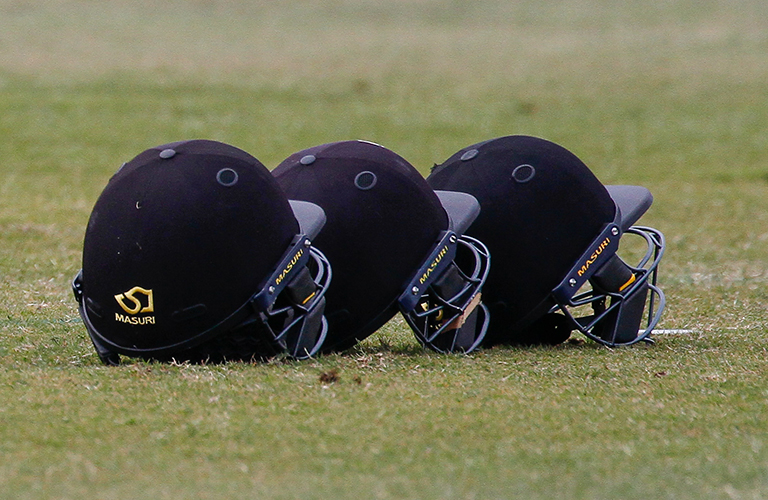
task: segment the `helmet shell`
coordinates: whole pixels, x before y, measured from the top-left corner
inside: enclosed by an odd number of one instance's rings
[[[272,173],[289,198],[309,201],[323,207],[328,222],[313,243],[327,256],[333,267],[333,284],[326,293],[326,317],[330,326],[323,350],[342,350],[371,335],[398,312],[397,300],[436,242],[441,232],[449,227],[448,217],[437,196],[417,170],[399,155],[379,145],[364,141],[343,141],[313,147],[293,154],[281,163]]]
[[[188,347],[204,340],[201,335],[226,319],[247,302],[265,283],[299,228],[286,197],[268,171],[256,158],[232,146],[210,140],[193,140],[159,146],[143,152],[127,163],[113,176],[95,204],[85,233],[82,278],[83,306],[97,334],[115,348],[150,352],[182,346]]]
[[[432,188],[460,191],[472,194],[481,203],[481,213],[466,233],[486,243],[493,260],[491,271],[483,290],[483,300],[490,310],[491,318],[486,344],[514,340],[516,334],[547,313],[553,303],[550,294],[606,225],[614,221],[616,210],[614,202],[606,189],[583,162],[567,149],[544,139],[520,135],[497,138],[464,148],[433,169],[427,181]]]

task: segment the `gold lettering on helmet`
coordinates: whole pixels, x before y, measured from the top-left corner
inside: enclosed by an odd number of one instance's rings
[[[583,276],[587,271],[592,264],[596,261],[599,256],[608,246],[611,241],[609,237],[606,237],[600,244],[597,248],[590,256],[585,262],[577,273],[579,276]]]
[[[154,312],[153,299],[153,291],[136,286],[128,291],[114,296],[117,302],[126,313],[133,315],[140,313],[150,312]],[[147,299],[147,305],[143,305],[141,301],[133,295],[137,293],[145,295]],[[132,305],[130,307],[126,302],[127,299]]]
[[[144,325],[155,324],[155,316],[149,316],[139,317],[122,315],[119,313],[115,313],[115,320],[120,322],[135,325]]]
[[[275,280],[275,284],[277,285],[281,283],[300,259],[304,252],[301,248],[293,257],[286,266],[281,272]]]
[[[424,284],[427,280],[431,274],[448,252],[448,247],[446,244],[440,251],[433,261],[432,261],[427,269],[422,275],[419,280],[419,284]]]

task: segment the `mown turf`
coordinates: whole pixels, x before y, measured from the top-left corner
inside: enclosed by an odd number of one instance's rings
[[[267,4],[235,1],[155,2],[48,0],[35,3],[0,1],[0,498],[479,498],[763,498],[768,496],[768,437],[766,379],[768,252],[768,9],[763,2],[687,1],[625,3],[579,0],[558,2],[296,1]],[[214,138],[248,150],[271,168],[294,151],[328,141],[359,138],[376,141],[407,157],[423,174],[460,148],[488,138],[515,133],[538,135],[562,144],[578,154],[605,183],[639,183],[652,189],[656,202],[641,222],[662,229],[669,243],[659,279],[669,301],[661,328],[691,330],[688,334],[657,336],[658,344],[611,351],[588,342],[534,349],[496,348],[465,357],[424,353],[399,319],[354,350],[301,363],[281,360],[258,365],[177,366],[128,362],[118,369],[100,366],[77,315],[68,284],[80,266],[83,230],[95,199],[117,166],[150,146],[186,138]]]

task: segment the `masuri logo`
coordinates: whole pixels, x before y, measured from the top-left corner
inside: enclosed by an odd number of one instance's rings
[[[117,302],[124,311],[130,315],[135,315],[141,313],[147,313],[154,312],[154,306],[153,291],[136,286],[131,289],[123,293],[114,296]],[[115,315],[115,321],[137,325],[155,324],[155,316],[136,317],[126,316],[116,312]],[[136,294],[143,295],[145,300],[146,306],[140,299],[135,296]]]
[[[134,315],[139,313],[150,312],[154,312],[153,301],[153,293],[151,289],[149,290],[136,286],[122,294],[115,295],[115,298],[121,307],[126,313]],[[144,294],[147,298],[147,305],[144,307],[140,300],[133,295],[136,293]],[[129,307],[125,302],[127,298],[133,305],[133,307]]]

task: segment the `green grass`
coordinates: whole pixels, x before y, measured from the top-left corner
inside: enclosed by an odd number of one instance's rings
[[[754,499],[768,497],[768,313],[768,6],[759,0],[729,1],[610,2],[606,0],[445,2],[436,0],[247,2],[233,0],[182,2],[51,0],[34,2],[0,1],[0,498],[437,498],[695,498]],[[641,222],[662,229],[669,243],[659,279],[669,299],[661,327],[694,330],[690,335],[658,336],[656,345],[610,350],[586,343],[531,349],[497,348],[467,356],[439,356],[422,350],[399,319],[349,353],[307,361],[213,366],[173,366],[130,361],[117,369],[100,366],[77,315],[68,285],[80,265],[83,231],[95,199],[119,165],[150,146],[187,138],[214,138],[248,150],[271,168],[296,150],[330,141],[359,138],[377,141],[409,159],[422,173],[468,144],[513,132],[541,136],[564,145],[581,157],[605,183],[639,183],[653,190],[656,203]],[[319,375],[337,370],[338,382],[322,383]]]

